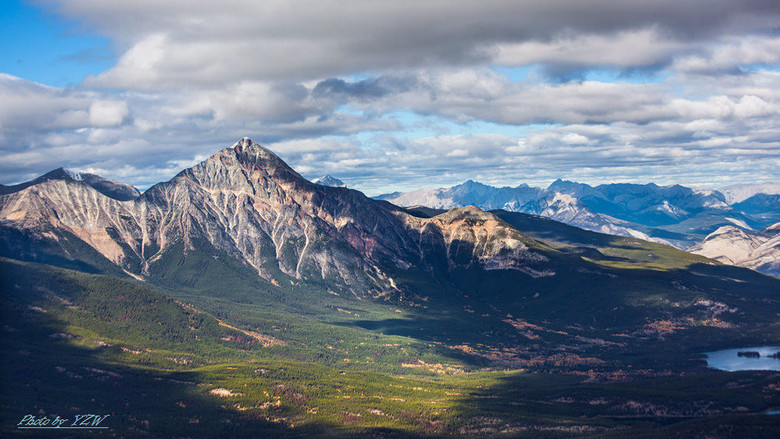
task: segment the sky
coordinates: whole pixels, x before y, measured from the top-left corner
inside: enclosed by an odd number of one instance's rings
[[[146,189],[247,136],[269,148],[308,179],[329,174],[370,195],[402,190],[455,185],[469,179],[500,186],[546,186],[558,178],[593,184],[616,182],[676,184],[712,189],[736,183],[780,182],[780,3],[775,0],[545,0],[470,1],[452,0],[339,1],[323,0],[167,0],[3,0],[0,4],[0,184],[20,183],[59,167],[94,173]]]

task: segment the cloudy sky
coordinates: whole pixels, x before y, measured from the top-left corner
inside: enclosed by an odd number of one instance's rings
[[[250,0],[3,0],[0,4],[0,184],[17,183],[62,166],[132,183],[143,190],[247,136],[269,147],[307,178],[330,174],[369,194],[455,184],[470,179],[497,185],[547,185],[558,177],[594,184],[617,181],[671,183],[710,188],[731,184],[780,180],[780,3],[775,0],[547,0],[471,1],[449,0],[340,1]]]

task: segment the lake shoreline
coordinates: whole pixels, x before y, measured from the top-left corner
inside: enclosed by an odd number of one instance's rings
[[[780,359],[769,356],[780,352],[780,346],[753,346],[747,347],[735,348],[708,352],[704,352],[707,367],[730,372],[736,371],[761,370],[780,371]],[[756,358],[753,354],[745,355],[745,353],[756,353],[760,354]],[[742,356],[738,355],[743,352]]]

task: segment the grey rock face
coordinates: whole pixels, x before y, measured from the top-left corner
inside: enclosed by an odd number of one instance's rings
[[[62,168],[58,168],[31,181],[11,186],[0,185],[0,195],[4,195],[20,191],[28,187],[48,181],[57,180],[63,180],[76,182],[80,182],[92,187],[101,193],[111,198],[121,201],[126,201],[138,198],[140,195],[139,191],[131,185],[111,180],[97,175],[72,171]]]
[[[733,226],[724,226],[707,236],[705,240],[691,247],[688,251],[714,259],[727,264],[742,266],[775,276],[780,278],[780,222],[760,232],[745,231]]]

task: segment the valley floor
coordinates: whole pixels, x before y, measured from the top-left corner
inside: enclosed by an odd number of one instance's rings
[[[400,334],[399,323],[407,312],[388,305],[340,303],[328,316],[306,316],[307,308],[271,309],[263,303],[249,304],[179,292],[177,300],[137,282],[52,268],[47,266],[3,260],[2,395],[0,429],[3,437],[40,437],[41,431],[20,429],[18,423],[26,416],[73,419],[82,414],[111,415],[100,424],[109,428],[46,432],[55,437],[414,437],[461,436],[548,437],[779,437],[780,417],[763,413],[780,406],[780,372],[722,372],[705,369],[700,357],[682,361],[680,352],[658,352],[654,361],[668,360],[666,373],[649,360],[633,353],[633,365],[618,370],[561,363],[561,356],[521,369],[498,366],[485,355],[470,355],[467,349],[452,349],[445,343]],[[261,322],[250,328],[244,324],[248,321]],[[371,329],[366,321],[379,322]],[[633,373],[631,369],[655,372]]]

